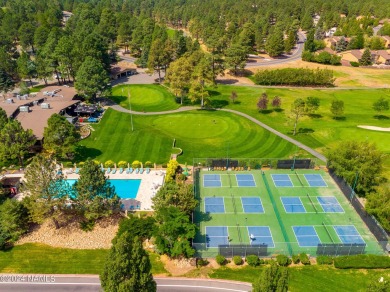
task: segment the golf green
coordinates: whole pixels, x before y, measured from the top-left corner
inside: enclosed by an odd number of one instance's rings
[[[163,111],[176,109],[180,106],[175,101],[175,97],[167,89],[160,85],[121,85],[113,87],[112,94],[109,98],[123,107],[127,109],[131,109],[135,111],[141,111],[150,112]]]
[[[92,135],[79,143],[81,156],[78,160],[82,161],[90,157],[103,162],[109,160],[117,162],[121,160],[131,161],[138,160],[143,162],[150,161],[158,163],[163,163],[168,161],[173,151],[172,147],[174,139],[176,139],[176,147],[183,149],[183,154],[177,158],[182,163],[192,163],[193,157],[253,157],[288,157],[296,153],[304,156],[308,156],[307,152],[300,153],[296,146],[267,131],[244,118],[230,113],[215,111],[195,111],[166,115],[145,116],[133,115],[134,132],[131,128],[131,114],[123,113],[108,109],[100,123],[93,126]]]

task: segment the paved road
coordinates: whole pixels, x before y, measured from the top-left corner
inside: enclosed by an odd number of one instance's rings
[[[247,62],[246,67],[246,68],[251,67],[260,67],[274,65],[286,63],[296,60],[300,60],[304,47],[304,43],[306,39],[305,35],[303,33],[299,32],[298,33],[298,37],[299,39],[296,46],[295,50],[290,55],[286,54],[281,55],[279,58],[268,60],[270,61],[258,62]]]
[[[82,292],[94,292],[101,291],[100,282],[98,276],[94,275],[85,276],[69,275],[54,275],[54,281],[50,278],[46,278],[46,283],[32,282],[0,282],[0,291],[5,292],[39,292],[43,291],[54,292],[69,292],[73,291]],[[180,292],[184,291],[189,292],[243,292],[251,291],[251,285],[247,283],[230,281],[197,279],[177,278],[155,278],[158,292]],[[11,275],[15,277],[17,275]]]
[[[326,162],[326,157],[320,153],[311,148],[292,138],[276,130],[254,118],[244,113],[237,111],[229,109],[219,109],[219,110],[232,113],[243,117],[253,122],[267,130],[297,146],[302,149],[303,149],[311,154],[315,157],[325,162]],[[199,110],[199,107],[189,106],[182,107],[175,110],[156,112],[143,112],[131,111],[120,106],[120,105],[116,104],[109,100],[105,100],[106,104],[115,110],[126,113],[131,113],[135,115],[158,115],[171,114],[195,110]]]

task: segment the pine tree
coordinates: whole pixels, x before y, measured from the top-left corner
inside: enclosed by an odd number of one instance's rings
[[[133,238],[128,232],[125,232],[115,240],[109,254],[102,273],[100,276],[101,284],[104,291],[111,292],[118,291],[151,292],[156,291],[156,283],[153,279],[151,271],[151,264],[147,252],[142,248],[142,244],[138,237]]]
[[[284,42],[283,33],[280,28],[276,28],[268,37],[265,46],[266,51],[269,56],[274,57],[278,56],[282,54],[284,50]]]
[[[361,59],[359,61],[360,65],[364,66],[368,66],[372,64],[372,58],[370,50],[367,48],[366,48],[363,53]]]

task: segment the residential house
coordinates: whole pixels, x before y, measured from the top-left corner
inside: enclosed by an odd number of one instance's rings
[[[386,40],[385,41],[385,47],[390,49],[390,36],[382,36],[382,39]]]
[[[342,37],[343,36],[331,36],[333,37],[326,38],[324,39],[326,46],[327,47],[331,48],[335,48],[337,43]],[[346,37],[344,37],[344,38],[348,45],[350,41],[350,38]]]
[[[351,51],[347,51],[339,53],[339,54],[342,58],[342,61],[355,62],[359,62],[363,54],[364,50],[349,50]],[[372,52],[371,51],[371,56],[372,62],[375,62],[376,58],[376,54]]]
[[[383,50],[379,50],[375,52],[375,63],[378,64],[390,65],[390,49],[389,51]]]
[[[332,28],[325,32],[325,36],[328,37],[332,37],[336,31],[337,29],[337,27],[332,27]]]

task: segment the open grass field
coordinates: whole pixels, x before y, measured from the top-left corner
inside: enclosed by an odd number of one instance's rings
[[[115,86],[112,90],[112,94],[109,98],[123,107],[130,110],[130,101],[132,110],[137,111],[142,111],[151,112],[171,110],[177,109],[180,105],[175,102],[175,97],[167,89],[160,85],[121,85]],[[130,100],[128,97],[130,93]]]
[[[201,202],[194,215],[194,221],[198,224],[199,232],[194,240],[195,245],[202,256],[216,256],[219,244],[249,244],[253,245],[268,244],[267,255],[282,254],[291,255],[303,252],[316,256],[317,244],[322,243],[366,243],[366,253],[382,254],[382,250],[373,236],[341,192],[327,173],[323,171],[309,170],[265,170],[263,175],[260,170],[244,171],[200,171],[200,182],[195,184],[199,190],[196,195]],[[221,232],[220,227],[225,228],[225,233]],[[353,233],[350,229],[354,229],[358,234]]]
[[[380,115],[372,109],[372,104],[380,97],[390,98],[390,89],[368,89],[354,90],[314,89],[284,89],[262,88],[247,86],[236,86],[218,85],[218,88],[210,88],[210,94],[213,105],[232,109],[246,113],[285,134],[292,135],[293,121],[289,116],[291,105],[296,98],[305,98],[311,96],[319,98],[321,104],[315,115],[301,117],[298,123],[298,133],[294,138],[322,153],[334,146],[341,141],[348,139],[359,141],[367,140],[375,143],[386,155],[387,175],[390,179],[390,142],[390,132],[380,132],[358,128],[357,125],[367,125],[383,127],[390,127],[390,112],[385,112]],[[267,92],[270,102],[274,96],[279,96],[282,101],[282,111],[271,111],[259,112],[256,105],[259,98],[263,92]],[[335,120],[332,116],[330,110],[331,101],[335,98],[344,101],[345,119]],[[234,105],[229,98],[233,90],[237,92],[238,98]]]
[[[107,249],[93,249],[89,250],[83,249],[76,249],[56,248],[40,244],[25,244],[16,246],[9,250],[0,252],[0,273],[18,273],[31,274],[31,273],[40,274],[99,274],[103,269],[109,250]],[[151,253],[150,258],[152,265],[152,274],[162,274],[167,273],[161,261],[159,255]]]
[[[143,162],[150,161],[158,163],[168,162],[172,150],[173,140],[176,139],[176,147],[183,149],[183,155],[177,157],[180,163],[192,163],[193,157],[225,157],[228,153],[229,157],[287,157],[296,153],[296,146],[274,135],[244,118],[229,113],[214,111],[194,111],[168,115],[144,116],[133,115],[134,127],[134,132],[131,131],[130,114],[117,112],[109,108],[100,123],[93,125],[92,135],[79,143],[81,155],[78,159],[82,161],[89,157],[103,162],[109,160],[117,161],[124,160],[128,161],[139,160]],[[309,156],[306,152],[301,154],[298,150],[297,155]]]
[[[295,292],[306,291],[319,291],[323,292],[344,291],[366,291],[370,281],[377,280],[382,276],[389,277],[390,273],[388,270],[356,270],[352,269],[348,270],[341,270],[326,266],[303,266],[299,267],[288,267],[289,277],[289,291]],[[236,269],[226,268],[221,268],[212,272],[209,276],[210,278],[243,281],[253,283],[259,276],[263,268],[259,267],[255,268],[247,266],[245,267]]]

